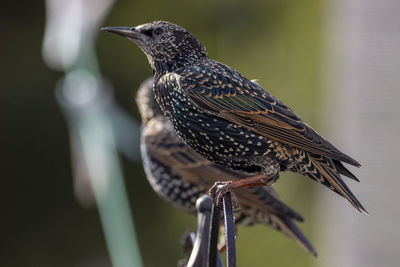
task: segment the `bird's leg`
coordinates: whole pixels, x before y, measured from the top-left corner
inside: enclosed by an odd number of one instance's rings
[[[225,226],[223,221],[220,227],[220,240],[218,246],[218,250],[221,254],[222,253],[226,251],[226,242],[225,235],[227,234],[225,230]],[[234,237],[237,237],[238,233],[237,229],[237,225],[235,225],[235,230],[236,236]]]
[[[221,221],[220,230],[220,234],[218,246],[218,251],[221,253],[225,251],[226,249],[225,228],[225,226],[223,221]]]
[[[261,186],[265,186],[270,184],[269,181],[270,180],[268,176],[264,174],[260,174],[260,175],[251,176],[243,179],[227,181],[223,181],[217,182],[211,187],[209,191],[209,195],[213,198],[217,206],[219,206],[222,202],[222,200],[225,194],[232,191],[232,189],[238,188],[249,187]],[[262,181],[267,179],[267,182]]]

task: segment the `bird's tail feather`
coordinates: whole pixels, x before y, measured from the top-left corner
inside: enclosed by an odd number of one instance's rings
[[[335,165],[333,161],[329,158],[322,156],[310,154],[309,157],[310,157],[309,172],[307,172],[307,176],[321,183],[340,195],[347,199],[356,209],[363,213],[368,214],[366,210],[343,181],[340,176],[340,172],[345,172],[351,176],[353,175],[345,169],[343,165]],[[339,166],[340,171],[338,170],[336,166]]]
[[[289,206],[282,201],[280,199],[278,195],[275,190],[271,187],[251,187],[247,188],[243,188],[235,191],[235,194],[241,204],[251,206],[255,209],[260,210],[260,212],[271,213],[275,213],[301,222],[305,221],[303,217]]]
[[[311,254],[316,257],[317,257],[317,251],[297,226],[291,219],[284,216],[281,216],[271,215],[271,220],[273,221],[274,227],[291,238],[292,238],[302,247]]]
[[[335,166],[337,171],[341,174],[358,182],[360,182],[360,180],[347,169],[340,161],[332,159],[332,163],[333,162]]]
[[[290,217],[273,213],[266,213],[262,211],[253,209],[247,209],[246,207],[242,207],[242,213],[236,218],[236,222],[242,225],[253,225],[257,223],[265,224],[270,226],[276,230],[286,235],[290,238],[294,239],[297,243],[312,255],[317,256],[317,252],[312,245]]]

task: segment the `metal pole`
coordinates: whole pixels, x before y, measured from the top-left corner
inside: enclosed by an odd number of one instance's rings
[[[236,256],[235,237],[236,239],[235,232],[235,227],[233,211],[232,204],[231,193],[228,192],[224,197],[223,199],[224,213],[224,219],[225,223],[227,254],[227,267],[236,267]]]

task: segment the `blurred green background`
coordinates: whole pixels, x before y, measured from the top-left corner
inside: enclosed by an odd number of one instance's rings
[[[0,193],[2,218],[0,266],[111,266],[97,211],[80,206],[73,194],[68,132],[66,122],[55,100],[54,92],[55,84],[64,73],[49,70],[43,62],[41,50],[45,21],[45,7],[42,1],[27,1],[21,2],[6,0],[1,3],[0,19],[4,28],[0,44],[2,54],[1,65],[1,132],[3,156]],[[167,20],[178,24],[188,29],[205,45],[210,57],[231,66],[252,79],[258,79],[260,84],[285,103],[316,129],[320,130],[318,123],[321,107],[319,103],[320,93],[322,1],[313,0],[297,1],[293,0],[279,1],[160,1],[116,1],[103,26],[133,26],[154,20]],[[176,266],[177,260],[183,257],[180,239],[186,229],[195,229],[197,219],[171,207],[158,198],[147,183],[141,164],[122,158],[126,184],[134,217],[136,229],[145,266]],[[102,74],[112,82],[116,99],[125,110],[139,121],[139,115],[134,100],[136,90],[142,81],[152,74],[146,58],[134,44],[110,34],[100,33],[97,43],[97,52]],[[238,266],[317,266],[318,260],[307,254],[293,241],[265,226],[239,228],[237,242]],[[317,223],[313,208],[313,191],[316,185],[305,178],[287,174],[282,174],[276,188],[284,200],[306,217],[306,223],[300,227],[318,250],[315,228]]]

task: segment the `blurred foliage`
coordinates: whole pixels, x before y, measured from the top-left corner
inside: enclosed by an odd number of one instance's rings
[[[42,2],[32,1],[24,2],[24,8],[20,8],[21,3],[13,1],[3,1],[0,20],[5,27],[1,44],[2,57],[1,72],[2,128],[3,169],[0,189],[2,200],[1,266],[110,266],[97,212],[79,207],[73,196],[67,127],[54,98],[54,86],[63,73],[56,73],[46,68],[41,58],[41,45],[44,26],[44,6]],[[133,26],[154,20],[168,20],[183,26],[192,32],[206,46],[210,57],[229,65],[252,79],[258,79],[259,83],[293,109],[305,120],[318,129],[319,90],[321,35],[321,2],[314,0],[297,1],[293,0],[249,1],[229,0],[207,1],[150,1],[117,1],[104,26]],[[141,165],[124,160],[125,175],[145,266],[175,266],[177,260],[183,256],[179,243],[181,236],[187,228],[195,229],[195,218],[171,207],[156,196],[145,179]],[[125,39],[101,32],[97,44],[98,54],[102,72],[114,85],[116,100],[133,116],[139,119],[137,108],[134,104],[134,95],[140,83],[152,74],[146,58],[135,45]],[[317,261],[306,253],[293,241],[265,226],[244,228],[240,226],[237,241],[239,266],[311,266]],[[318,250],[318,246],[313,231],[315,221],[312,216],[314,183],[298,176],[283,174],[276,187],[284,200],[305,216],[307,222],[300,226]]]

